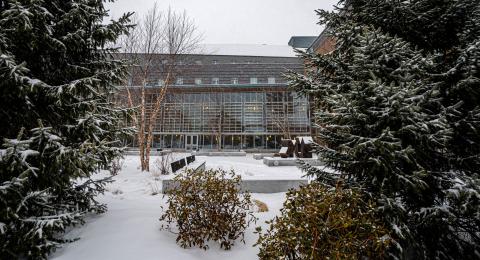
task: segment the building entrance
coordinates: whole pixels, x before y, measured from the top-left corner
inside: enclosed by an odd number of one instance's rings
[[[199,140],[198,135],[186,135],[185,142],[185,149],[188,151],[198,150],[198,146]]]

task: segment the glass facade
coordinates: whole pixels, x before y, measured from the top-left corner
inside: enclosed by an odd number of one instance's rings
[[[127,101],[127,90],[120,93],[119,101],[129,107],[140,105],[141,91],[146,86],[146,106],[147,114],[151,112],[162,87],[168,87],[168,92],[161,104],[161,108],[154,122],[154,148],[170,149],[237,150],[279,150],[281,138],[310,135],[310,115],[308,98],[297,95],[288,90],[288,83],[283,74],[287,71],[304,72],[303,60],[295,56],[279,57],[273,56],[209,55],[181,55],[174,63],[173,74],[166,74],[165,67],[154,65],[147,75],[138,70],[137,66],[132,67],[127,87],[130,90],[134,105]],[[170,81],[166,82],[167,75],[174,75]],[[158,55],[159,61],[168,59]],[[131,56],[125,53],[126,60]],[[154,62],[161,65],[163,62]],[[147,115],[146,120],[152,117]],[[134,140],[132,145],[136,145]]]
[[[155,148],[176,149],[187,149],[193,147],[205,150],[238,150],[243,149],[274,150],[279,149],[282,137],[302,135],[310,135],[309,105],[307,98],[288,91],[263,92],[246,91],[238,92],[168,93],[163,104],[161,112],[157,119],[154,130],[155,137],[153,144]],[[151,101],[155,100],[156,96],[151,95]]]

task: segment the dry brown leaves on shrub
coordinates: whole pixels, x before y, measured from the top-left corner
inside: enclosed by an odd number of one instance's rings
[[[383,258],[383,252],[391,240],[386,229],[375,215],[373,203],[364,201],[360,191],[338,187],[331,189],[326,187],[319,183],[315,182],[295,190],[290,190],[287,194],[287,198],[281,210],[281,215],[268,222],[270,226],[264,234],[258,227],[259,239],[255,245],[260,247],[259,259],[361,259],[379,259]]]
[[[241,178],[232,171],[229,172],[220,169],[195,172],[192,170],[188,170],[176,176],[174,180],[176,187],[167,191],[166,195],[168,196],[167,207],[160,219],[163,223],[161,228],[177,234],[177,242],[184,248],[195,246],[204,249],[208,249],[207,241],[215,241],[219,243],[221,248],[228,250],[233,246],[235,241],[239,239],[244,242],[244,234],[245,230],[251,223],[256,221],[256,219],[251,211],[252,205],[251,197],[249,193],[240,193]]]

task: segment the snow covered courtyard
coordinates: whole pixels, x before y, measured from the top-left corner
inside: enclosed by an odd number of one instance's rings
[[[229,171],[227,170],[233,169],[237,175],[241,175],[242,179],[248,180],[249,179],[275,180],[282,179],[287,179],[291,180],[296,179],[302,179],[304,174],[295,166],[273,167],[269,167],[263,163],[263,160],[254,160],[252,154],[247,154],[246,157],[239,156],[237,157],[218,157],[196,156],[196,162],[189,167],[194,167],[206,161],[206,169],[215,169],[219,168]],[[178,159],[182,158],[191,154],[183,154],[177,153],[173,156]]]
[[[82,259],[167,259],[173,258],[185,260],[192,259],[224,259],[237,260],[257,259],[258,248],[252,246],[257,241],[257,235],[253,233],[256,226],[266,227],[265,221],[271,219],[279,212],[285,197],[285,193],[265,194],[252,194],[253,199],[260,200],[268,205],[269,211],[264,213],[254,213],[258,219],[257,223],[246,230],[246,245],[238,240],[230,252],[221,250],[217,244],[211,242],[209,250],[205,251],[197,248],[183,249],[175,243],[176,235],[169,232],[160,230],[161,223],[158,219],[162,213],[161,206],[165,205],[166,200],[161,193],[161,178],[164,176],[156,177],[150,173],[142,172],[138,169],[139,162],[137,156],[127,156],[122,171],[114,178],[115,182],[109,184],[108,191],[98,200],[108,205],[108,213],[88,217],[86,225],[73,229],[67,234],[67,238],[80,238],[80,240],[66,245],[52,255],[52,259],[63,259],[67,260]],[[287,178],[301,178],[302,172],[295,167],[268,167],[259,160],[255,160],[249,155],[245,157],[197,157],[197,163],[206,161],[207,168],[214,168],[233,169],[244,178],[276,179]],[[99,176],[108,176],[109,172],[101,172]],[[175,154],[178,159],[186,154]],[[152,165],[155,160],[153,156]]]

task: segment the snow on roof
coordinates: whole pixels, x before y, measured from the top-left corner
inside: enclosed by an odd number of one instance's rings
[[[295,53],[293,48],[287,45],[278,45],[256,44],[203,44],[201,47],[202,54],[213,55],[243,56],[252,56],[275,57],[296,57],[296,53]]]

